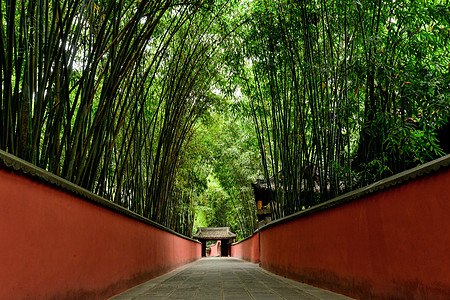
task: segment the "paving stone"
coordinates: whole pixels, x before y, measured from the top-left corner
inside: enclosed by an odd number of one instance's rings
[[[245,300],[252,299],[248,293],[226,293],[223,295],[223,299],[230,300]]]
[[[164,296],[150,295],[143,295],[133,298],[130,299],[134,300],[150,300],[148,299],[155,300],[161,300],[166,299],[168,298]],[[126,298],[129,299],[131,298]],[[120,299],[122,299],[121,297]]]
[[[352,299],[347,297],[281,277],[268,272],[262,269],[257,265],[233,258],[219,257],[204,258],[130,289],[110,299],[116,300],[175,299],[224,299],[241,300],[289,299],[318,300],[322,299],[339,300]]]
[[[280,296],[276,294],[269,292],[261,293],[263,292],[257,293],[251,292],[250,294],[253,299],[258,300],[275,300],[279,299],[282,300],[284,299]]]

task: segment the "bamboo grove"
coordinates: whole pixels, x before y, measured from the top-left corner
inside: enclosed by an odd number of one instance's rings
[[[211,95],[209,84],[217,69],[213,59],[221,35],[212,31],[227,3],[213,3],[206,1],[96,1],[92,0],[26,1],[2,0],[0,15],[0,53],[2,88],[0,99],[0,148],[11,153],[166,226],[190,236],[192,230],[193,213],[191,199],[172,193],[184,146],[189,141],[195,121],[210,105]]]
[[[254,119],[266,182],[273,195],[272,218],[278,218],[298,211],[430,160],[443,154],[435,131],[448,121],[450,102],[450,13],[448,1],[354,1],[344,0],[286,1],[268,0],[254,2],[245,31],[238,43],[243,45],[230,64],[250,101],[247,109]]]
[[[202,207],[211,217],[212,226],[226,226],[230,218],[219,219],[225,215],[234,216],[232,228],[241,237],[250,235],[256,227],[255,205],[250,184],[263,176],[273,198],[272,218],[280,218],[432,159],[444,153],[437,132],[448,124],[450,109],[450,13],[448,0],[405,1],[331,0],[296,1],[292,0],[159,0],[4,0],[0,7],[0,148],[148,218],[186,235],[191,236],[196,212]]]

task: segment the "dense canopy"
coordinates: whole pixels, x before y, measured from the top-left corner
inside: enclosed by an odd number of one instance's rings
[[[261,178],[273,195],[273,219],[285,216],[448,153],[450,136],[450,6],[448,0],[396,1],[375,0],[322,0],[302,1],[280,0],[177,0],[146,1],[108,0],[59,0],[55,1],[5,0],[0,5],[0,148],[86,188],[101,196],[190,237],[195,226],[229,227],[241,238],[252,233],[256,225],[256,210],[251,184]]]

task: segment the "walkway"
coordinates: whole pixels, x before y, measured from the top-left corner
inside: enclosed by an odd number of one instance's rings
[[[205,258],[177,269],[171,272],[144,283],[110,299],[111,300],[119,300],[130,299],[134,300],[149,299],[229,299],[235,300],[244,299],[328,299],[352,299],[347,297],[287,279],[270,273],[262,269],[256,264],[249,263],[235,258],[218,257]]]

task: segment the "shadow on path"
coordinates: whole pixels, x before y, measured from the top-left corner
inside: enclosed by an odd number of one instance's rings
[[[139,285],[111,298],[113,300],[131,299],[135,300],[148,299],[231,299],[235,300],[242,299],[325,299],[352,299],[345,296],[297,282],[272,274],[260,268],[258,264],[249,263],[235,258],[223,257],[211,257],[201,259],[193,263],[186,265],[166,274]]]

